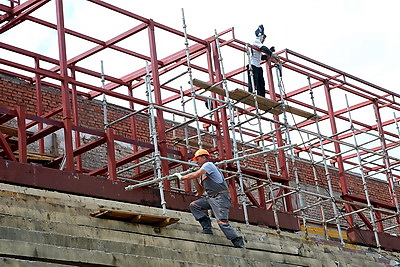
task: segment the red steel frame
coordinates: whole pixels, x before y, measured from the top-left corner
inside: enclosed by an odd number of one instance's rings
[[[52,162],[54,167],[65,159],[65,170],[83,172],[81,155],[103,144],[107,144],[108,166],[95,170],[86,170],[88,175],[105,175],[112,180],[118,180],[116,169],[130,162],[136,162],[154,152],[154,145],[137,140],[136,125],[132,116],[129,120],[132,129],[130,138],[118,135],[110,128],[103,132],[80,126],[80,120],[78,110],[78,96],[92,99],[102,94],[126,101],[131,109],[150,105],[147,101],[134,96],[133,92],[144,85],[145,66],[117,77],[105,75],[108,82],[104,89],[77,78],[80,73],[100,79],[101,73],[80,66],[80,62],[106,49],[111,49],[142,60],[150,62],[152,86],[154,90],[155,106],[166,106],[180,98],[180,89],[160,84],[160,78],[178,68],[187,66],[185,49],[178,49],[175,53],[161,59],[157,55],[157,49],[163,48],[155,44],[157,39],[155,28],[183,38],[183,32],[140,16],[106,2],[98,0],[88,1],[114,12],[116,16],[126,16],[137,22],[131,29],[105,41],[64,27],[63,0],[55,0],[57,20],[56,24],[31,16],[34,11],[46,5],[51,0],[29,0],[21,4],[20,1],[10,1],[10,6],[0,5],[0,34],[10,31],[28,21],[57,31],[59,59],[57,59],[21,48],[11,43],[0,42],[1,50],[23,55],[33,60],[34,66],[21,62],[15,62],[11,59],[0,58],[0,73],[18,77],[36,85],[36,98],[37,115],[28,114],[23,107],[19,106],[12,110],[0,106],[0,125],[14,118],[18,118],[18,147],[11,147],[7,141],[10,136],[0,134],[0,145],[4,156],[12,161],[27,162],[27,145],[38,140],[40,153],[44,151],[43,137],[63,128],[65,154]],[[315,90],[322,91],[326,101],[324,105],[317,105],[316,110],[320,118],[319,123],[329,122],[331,133],[323,133],[328,138],[323,141],[324,145],[333,145],[335,155],[330,161],[338,167],[342,199],[349,201],[343,204],[347,214],[359,208],[351,202],[367,203],[364,194],[350,194],[345,166],[355,166],[356,153],[343,153],[343,147],[353,134],[340,132],[337,125],[349,121],[346,107],[335,108],[344,99],[335,99],[331,93],[338,90],[362,100],[348,108],[352,112],[372,106],[376,117],[376,124],[369,124],[356,116],[352,120],[355,126],[362,129],[355,134],[360,135],[364,132],[375,132],[382,137],[380,144],[368,150],[383,151],[388,157],[381,163],[377,161],[364,166],[365,170],[372,171],[384,170],[387,179],[391,203],[373,202],[374,206],[396,210],[397,199],[392,181],[400,179],[399,169],[389,167],[399,165],[397,152],[388,149],[398,146],[399,134],[387,128],[400,121],[398,114],[390,119],[382,117],[381,110],[400,113],[399,94],[380,87],[290,50],[286,49],[279,52],[284,72],[289,71],[303,77],[303,85],[286,92],[284,99],[290,104],[312,110],[313,106],[307,101],[302,101],[300,97],[309,92],[309,86],[306,82],[307,77],[314,81],[311,86]],[[211,84],[221,81],[223,76],[214,37],[201,39],[189,34],[188,39],[193,43],[188,50],[192,61],[202,56],[206,58],[207,66],[190,64],[195,71],[207,74]],[[220,159],[232,159],[231,137],[229,132],[227,111],[223,108],[214,114],[214,119],[198,118],[202,124],[215,126],[218,145],[214,150],[218,151]],[[170,154],[176,155],[182,160],[187,160],[189,156],[184,149],[172,149],[167,146],[167,126],[164,120],[165,110],[156,107],[158,144],[161,157],[166,157]],[[41,86],[50,86],[61,90],[62,106],[44,114],[41,93]],[[120,46],[120,42],[145,30],[148,34],[149,56]],[[93,48],[69,58],[66,52],[66,34],[94,44]],[[232,28],[218,34],[221,47],[243,54],[245,42],[235,39]],[[289,185],[290,175],[287,169],[285,152],[281,149],[278,153],[281,176],[273,176],[272,179],[285,185]],[[272,65],[268,60],[267,64],[268,94],[272,100],[280,101],[281,97],[276,91]],[[231,86],[246,86],[238,77],[247,70],[238,63],[238,67],[232,69],[225,74]],[[115,140],[133,145],[133,153],[125,158],[116,160],[114,145]],[[314,144],[295,148],[298,156],[307,151],[321,157]],[[178,164],[162,160],[162,176],[168,175]],[[251,192],[246,194],[257,207],[271,207],[262,196],[258,202]],[[99,138],[82,146],[79,140],[80,133],[87,133]],[[310,129],[316,122],[309,120],[295,124],[298,129]],[[133,179],[142,180],[153,176],[152,170],[138,174]],[[278,146],[284,146],[281,130],[275,134]],[[286,196],[286,211],[293,212],[290,196]],[[355,226],[353,215],[349,215],[345,217],[350,228]],[[38,130],[32,135],[27,135],[27,129],[38,124]],[[369,219],[359,214],[367,226],[372,229]],[[238,203],[237,190],[232,190],[234,203]],[[121,87],[127,87],[127,95],[116,91]],[[279,116],[274,114],[275,128],[279,127]],[[48,63],[56,66],[46,70],[41,66]],[[51,118],[58,114],[62,114],[62,122]],[[235,189],[236,180],[230,179],[230,188]],[[184,95],[190,96],[191,88],[185,88]],[[168,180],[164,185],[166,190],[172,189]],[[18,160],[12,152],[16,150],[20,151]],[[378,222],[379,232],[383,232],[383,225]],[[287,193],[287,189],[279,191],[278,196]],[[221,38],[233,34],[229,41]],[[191,187],[186,183],[184,190],[189,191]],[[264,189],[258,189],[259,193],[264,197]],[[388,142],[385,137],[398,140]],[[381,214],[375,210],[377,218],[381,218]],[[223,96],[211,95],[222,100]],[[30,119],[30,123],[26,124],[24,119]],[[360,155],[369,153],[363,150]]]

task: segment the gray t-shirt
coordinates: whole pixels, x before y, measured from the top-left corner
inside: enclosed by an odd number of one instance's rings
[[[225,180],[224,179],[221,173],[217,167],[211,162],[207,162],[203,164],[201,168],[205,170],[210,179],[217,183],[221,183]]]
[[[207,172],[205,176],[201,178],[201,183],[207,193],[209,197],[215,196],[217,194],[222,191],[228,191],[228,187],[221,172],[220,171],[212,162],[207,162],[202,165],[201,169],[203,169]]]

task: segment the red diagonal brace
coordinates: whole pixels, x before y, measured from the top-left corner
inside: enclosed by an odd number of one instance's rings
[[[3,150],[7,157],[8,158],[13,161],[16,161],[16,159],[8,143],[1,132],[0,133],[0,145],[3,149]]]

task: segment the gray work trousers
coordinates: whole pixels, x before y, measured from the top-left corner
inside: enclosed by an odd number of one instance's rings
[[[230,199],[230,193],[222,193],[213,198],[207,197],[199,199],[195,201],[191,202],[189,206],[192,213],[196,220],[207,217],[209,216],[202,210],[212,210],[217,220],[218,225],[225,235],[227,239],[231,240],[239,236],[234,229],[229,223],[228,219],[229,213],[229,208],[231,204]]]

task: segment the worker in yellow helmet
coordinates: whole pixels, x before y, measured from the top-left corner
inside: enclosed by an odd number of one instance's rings
[[[210,217],[203,210],[212,210],[217,220],[219,226],[227,238],[232,242],[235,247],[244,248],[244,241],[242,237],[238,236],[234,228],[230,225],[228,220],[229,208],[231,204],[231,200],[228,187],[220,170],[216,166],[215,164],[209,161],[210,155],[208,151],[204,149],[200,149],[195,152],[193,159],[201,167],[196,171],[180,177],[179,180],[193,180],[197,192],[196,195],[201,196],[206,191],[206,196],[190,203],[190,209],[195,219],[199,221],[203,229],[202,233],[209,234],[213,234]]]

